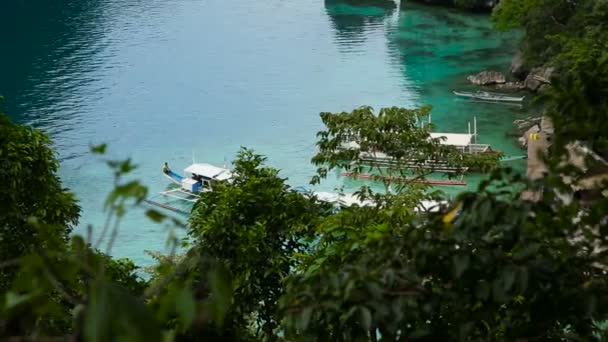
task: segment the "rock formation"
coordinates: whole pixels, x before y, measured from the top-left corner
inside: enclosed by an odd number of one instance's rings
[[[510,72],[519,80],[524,80],[526,77],[529,70],[526,68],[525,63],[522,52],[518,51],[515,55],[512,60]]]
[[[483,71],[475,75],[471,75],[467,77],[467,80],[476,85],[487,85],[502,84],[506,83],[506,79],[505,75],[499,72],[493,71]]]
[[[532,69],[524,81],[524,86],[528,89],[532,91],[538,91],[541,86],[549,83],[552,75],[554,71],[554,67],[538,67]]]

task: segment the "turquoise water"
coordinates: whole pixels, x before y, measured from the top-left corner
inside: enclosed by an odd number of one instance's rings
[[[132,157],[140,167],[133,175],[144,180],[154,194],[167,185],[159,170],[166,160],[177,170],[191,163],[193,152],[196,160],[220,164],[232,159],[241,145],[267,155],[270,164],[279,168],[293,186],[306,185],[315,168],[308,163],[314,151],[315,132],[322,128],[318,112],[350,110],[360,105],[385,106],[413,106],[428,103],[434,105],[433,120],[442,131],[467,132],[467,122],[477,117],[480,140],[508,154],[522,154],[514,142],[506,134],[515,118],[527,116],[525,110],[495,105],[456,101],[450,90],[467,88],[466,75],[487,68],[505,70],[517,43],[517,35],[493,32],[488,17],[467,15],[456,11],[406,4],[401,10],[391,6],[354,6],[334,1],[274,0],[230,3],[218,0],[155,0],[137,1],[101,0],[5,1],[0,6],[0,31],[8,33],[0,58],[0,93],[6,97],[5,108],[14,120],[44,129],[53,137],[61,162],[61,178],[79,197],[83,211],[79,232],[89,223],[98,228],[104,222],[103,201],[112,184],[111,174],[100,158],[87,153],[90,144],[108,142],[111,157]],[[146,265],[150,260],[142,250],[165,250],[167,228],[150,223],[142,214],[143,209],[134,209],[125,219],[112,253]],[[363,183],[333,176],[319,188],[328,190],[345,185],[347,189]],[[473,187],[480,177],[472,176],[468,180]]]

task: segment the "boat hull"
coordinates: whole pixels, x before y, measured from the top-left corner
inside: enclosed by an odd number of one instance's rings
[[[172,171],[167,171],[169,172],[163,172],[163,175],[172,182],[176,184],[181,185],[181,183],[184,177]]]
[[[473,99],[485,101],[500,102],[522,102],[525,98],[525,96],[519,97],[513,97],[496,94],[491,94],[487,95],[472,93],[453,91],[456,96]]]

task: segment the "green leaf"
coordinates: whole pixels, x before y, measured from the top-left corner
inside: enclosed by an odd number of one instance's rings
[[[469,255],[463,254],[457,254],[452,258],[453,264],[453,268],[454,276],[458,279],[469,266],[470,259]]]
[[[487,281],[482,280],[478,282],[475,290],[475,294],[477,298],[483,301],[487,300],[489,296],[490,292],[490,287]]]
[[[304,308],[303,308],[299,316],[299,326],[301,330],[306,330],[308,327],[309,322],[313,312],[313,308],[309,306],[308,306]]]
[[[183,326],[186,329],[191,325],[194,320],[196,313],[196,304],[195,299],[191,290],[187,285],[177,290],[175,297],[176,312],[182,320]]]
[[[502,274],[503,288],[503,290],[506,292],[510,291],[514,283],[516,275],[516,270],[511,267],[506,267]]]
[[[99,145],[94,145],[90,147],[90,151],[95,154],[105,154],[107,146],[108,145],[104,143]]]
[[[140,341],[161,342],[163,337],[162,332],[155,318],[141,300],[133,295],[123,287],[105,280],[97,280],[91,283],[90,299],[87,307],[84,330],[87,341],[106,341],[117,340],[119,336],[126,340],[136,340]]]
[[[217,267],[209,273],[209,283],[212,295],[212,301],[211,303],[212,313],[216,322],[220,326],[222,325],[226,314],[232,302],[233,296],[233,287],[227,270],[221,267]]]
[[[85,326],[84,330],[87,341],[95,342],[100,341],[107,341],[111,339],[111,310],[116,310],[117,308],[110,309],[110,301],[109,290],[107,286],[108,282],[98,281],[92,284],[90,295],[89,303],[87,307],[87,311],[85,317]],[[115,319],[119,319],[120,311],[116,312]]]
[[[5,298],[5,306],[4,304],[5,309],[9,310],[19,305],[27,302],[34,297],[34,295],[30,293],[24,294],[18,294],[14,292],[10,291],[6,293]]]
[[[360,322],[365,330],[370,330],[371,328],[372,321],[372,317],[371,313],[369,309],[365,307],[361,307],[359,308],[360,316]]]
[[[166,217],[166,215],[154,209],[150,209],[145,212],[145,215],[153,221],[157,223],[159,223],[163,221]]]

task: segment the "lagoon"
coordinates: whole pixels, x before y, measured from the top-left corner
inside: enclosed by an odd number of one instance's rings
[[[0,31],[9,33],[0,55],[0,95],[5,96],[4,110],[16,121],[40,128],[52,135],[61,163],[60,174],[65,185],[76,193],[84,212],[76,232],[83,233],[88,223],[99,229],[104,219],[103,202],[112,185],[112,175],[101,158],[88,153],[90,144],[108,143],[111,158],[131,157],[139,166],[133,176],[142,179],[154,194],[167,185],[159,170],[166,160],[177,171],[195,159],[222,165],[231,160],[242,145],[269,156],[269,164],[279,168],[293,186],[306,185],[315,168],[308,162],[314,151],[315,132],[321,129],[319,111],[348,111],[360,105],[395,106],[434,105],[433,121],[443,132],[466,132],[467,122],[477,118],[480,140],[510,155],[523,154],[507,133],[512,127],[512,120],[528,116],[525,109],[457,100],[451,93],[452,89],[470,89],[465,76],[486,69],[506,71],[519,40],[517,33],[496,33],[487,16],[406,3],[400,7],[355,6],[333,0],[319,1],[274,0],[230,3],[218,0],[148,0],[144,1],[94,0],[61,0],[41,1],[7,1],[0,4]],[[133,209],[125,218],[112,254],[146,265],[152,261],[143,250],[165,250],[167,230],[145,219],[142,209]],[[332,175],[319,189],[327,191],[343,186],[348,190],[362,184]],[[475,176],[468,179],[472,189],[481,177]]]

